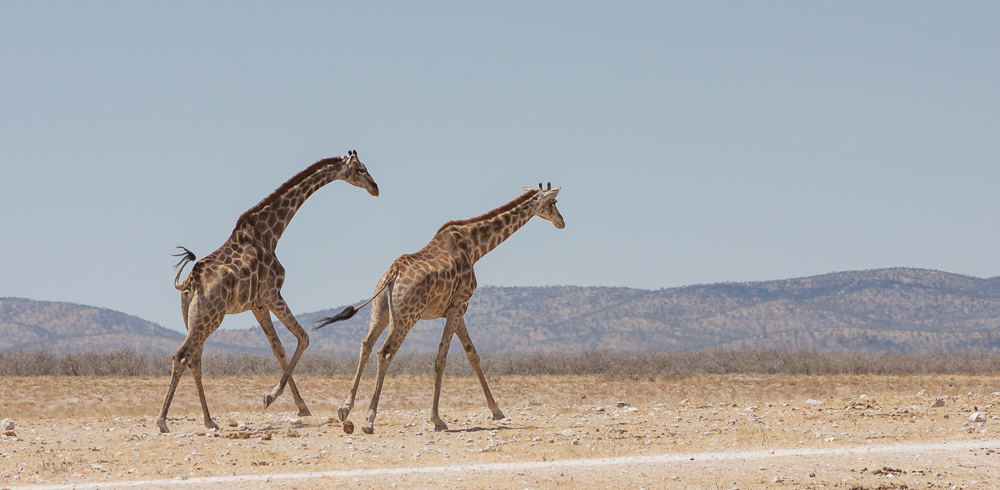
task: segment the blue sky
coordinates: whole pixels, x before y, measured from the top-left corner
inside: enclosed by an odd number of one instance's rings
[[[283,295],[296,313],[341,305],[367,297],[394,257],[420,249],[446,220],[472,217],[505,203],[539,181],[560,186],[564,231],[536,219],[480,262],[476,270],[480,285],[588,285],[658,288],[725,281],[754,281],[895,266],[931,268],[981,277],[1000,276],[1000,196],[1000,3],[858,2],[597,3],[573,2],[338,3],[70,2],[0,3],[0,295],[110,307],[183,331],[170,254],[181,244],[204,256],[225,242],[238,216],[300,170],[320,159],[356,149],[381,187],[378,199],[338,181],[322,189],[303,206],[278,245],[278,256],[288,271]],[[229,317],[225,327],[253,326],[252,315]]]

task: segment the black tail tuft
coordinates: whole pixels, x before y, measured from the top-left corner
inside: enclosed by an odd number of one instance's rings
[[[314,329],[315,330],[337,322],[349,319],[357,313],[358,309],[353,306],[347,306],[343,311],[331,317],[326,317],[318,321]]]
[[[184,251],[176,254],[171,255],[175,257],[180,257],[180,260],[174,265],[174,269],[175,268],[181,267],[187,263],[196,260],[196,255],[191,251],[181,246],[176,247]]]

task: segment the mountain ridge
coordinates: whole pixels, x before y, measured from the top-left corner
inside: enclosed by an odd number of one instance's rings
[[[772,281],[711,283],[653,290],[618,287],[549,286],[545,287],[481,287],[472,298],[466,318],[473,341],[480,352],[589,351],[697,350],[712,347],[810,349],[831,351],[870,350],[916,354],[935,352],[1000,352],[1000,300],[1000,276],[986,279],[926,269],[891,268],[841,272]],[[99,311],[76,311],[62,303],[46,302],[47,310],[11,317],[8,298],[0,298],[0,350],[47,348],[57,351],[96,344],[134,348],[141,352],[174,352],[184,335],[123,313],[80,305],[75,307]],[[356,355],[367,329],[368,311],[363,311],[352,319],[310,332],[309,352]],[[270,353],[270,348],[259,326],[242,329],[217,331],[206,343],[206,352]],[[439,343],[444,320],[420,321],[403,343],[403,351],[435,352]],[[300,324],[309,328],[319,319],[339,312],[344,306],[295,315]],[[294,347],[294,337],[275,322],[284,345]],[[52,332],[56,324],[65,335]]]

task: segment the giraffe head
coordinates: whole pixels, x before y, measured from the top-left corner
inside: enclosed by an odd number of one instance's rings
[[[552,223],[557,229],[561,229],[565,227],[565,223],[563,218],[556,207],[557,202],[556,197],[561,189],[559,186],[553,189],[550,182],[544,190],[540,182],[537,192],[537,202],[535,215]],[[525,187],[525,192],[535,191],[533,189]]]
[[[368,172],[365,166],[360,160],[355,150],[350,150],[347,157],[343,157],[344,166],[341,171],[339,178],[354,186],[367,190],[373,196],[379,196],[379,190],[376,183]]]

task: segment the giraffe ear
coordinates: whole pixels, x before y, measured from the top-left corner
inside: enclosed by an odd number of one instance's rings
[[[547,185],[547,189],[545,190],[550,190],[552,189],[551,182],[548,182]]]

